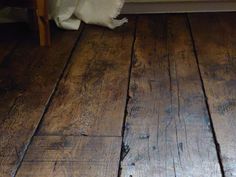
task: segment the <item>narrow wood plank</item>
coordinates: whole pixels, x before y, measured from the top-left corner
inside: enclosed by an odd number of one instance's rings
[[[163,177],[170,176],[183,177],[220,177],[221,174],[208,115],[196,62],[194,55],[190,36],[185,16],[179,15],[157,15],[153,16],[141,16],[138,21],[137,33],[136,38],[130,89],[130,98],[128,106],[128,115],[126,125],[124,141],[122,168],[122,177],[144,177],[148,176]]]
[[[134,28],[134,19],[131,18],[128,24],[114,31],[99,27],[90,26],[86,28],[81,39],[81,43],[76,49],[73,56],[73,60],[63,79],[48,111],[45,117],[39,132],[40,135],[83,135],[108,136],[121,136],[122,127],[124,115],[128,83],[128,77]]]
[[[204,83],[209,105],[216,136],[220,146],[221,153],[225,174],[226,177],[236,176],[236,118],[236,58],[236,26],[235,13],[229,14],[215,14],[191,15],[190,19],[199,62],[200,68]]]
[[[50,95],[51,95],[67,61],[80,32],[64,32],[57,30],[54,35],[52,47],[47,49],[40,48],[35,42],[26,38],[26,39],[19,43],[19,44],[12,54],[7,57],[0,65],[0,143],[0,176],[5,177],[12,176],[15,172],[19,163],[40,120]]]
[[[27,153],[19,171],[16,177],[56,177],[67,177],[71,176],[82,177],[117,177],[118,175],[120,153],[121,141],[120,137],[79,137],[51,136],[36,136],[33,141]]]

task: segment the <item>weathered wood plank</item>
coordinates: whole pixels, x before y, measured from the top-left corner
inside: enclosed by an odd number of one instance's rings
[[[205,88],[214,127],[217,139],[220,146],[222,161],[226,177],[236,176],[236,118],[236,57],[236,26],[235,13],[229,14],[213,14],[191,15],[190,19],[199,62],[201,72]]]
[[[122,177],[140,177],[153,176],[164,177],[168,176],[185,177],[220,177],[221,174],[207,110],[202,89],[196,61],[194,56],[191,39],[187,25],[185,16],[179,15],[156,15],[154,16],[141,16],[138,21],[132,72],[131,76],[130,91],[130,98],[128,106],[128,113],[124,138],[123,159],[121,164],[122,170]]]
[[[36,136],[33,141],[31,145],[17,174],[17,177],[55,177],[53,176],[62,177],[67,177],[71,176],[82,177],[117,177],[118,175],[120,153],[121,141],[121,137],[83,137],[71,136],[67,137],[63,136]]]
[[[0,176],[5,177],[12,176],[15,172],[19,163],[20,162],[32,136],[36,129],[43,113],[48,100],[51,95],[67,61],[80,32],[63,32],[58,30],[54,32],[53,44],[51,48],[40,48],[36,43],[31,40],[27,39],[21,41],[12,54],[8,55],[7,59],[2,62],[0,66],[0,143]]]
[[[83,135],[108,136],[120,136],[122,128],[128,84],[128,76],[129,70],[134,28],[134,19],[131,18],[128,24],[114,31],[99,27],[90,26],[86,28],[81,38],[81,42],[79,47],[77,47],[74,53],[71,64],[59,86],[59,88],[45,117],[39,132],[40,135]]]

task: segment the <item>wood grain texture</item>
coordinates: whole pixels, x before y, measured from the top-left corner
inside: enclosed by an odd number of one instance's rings
[[[227,14],[213,14],[191,15],[190,19],[199,62],[201,72],[207,96],[213,123],[216,135],[221,151],[221,156],[226,177],[236,176],[236,140],[235,142],[236,134],[236,83],[236,32],[235,30],[236,26],[235,13]]]
[[[125,130],[124,143],[121,167],[122,167],[122,177],[144,177],[148,176],[163,177],[170,176],[183,177],[220,177],[221,174],[210,124],[199,75],[185,16],[173,15],[169,16],[163,15],[142,16],[138,19],[138,23],[136,38],[130,87],[130,98],[128,106],[128,115]]]
[[[47,49],[38,47],[35,42],[26,38],[18,44],[15,50],[0,64],[0,143],[0,177],[6,177],[14,175],[18,165],[22,158],[31,138],[33,135],[37,127],[49,98],[51,95],[67,61],[80,32],[64,32],[56,30],[54,35],[52,47]]]
[[[48,1],[46,0],[35,0],[36,12],[37,13],[35,13],[37,17],[36,18],[38,19],[34,19],[38,22],[38,27],[39,37],[40,45],[43,46],[50,46],[51,44],[50,24],[49,22]]]
[[[72,61],[66,73],[59,86],[59,88],[45,117],[39,132],[40,135],[84,135],[107,136],[121,136],[128,84],[128,76],[129,70],[134,28],[134,19],[131,18],[128,24],[114,31],[99,27],[90,26],[86,28],[81,38],[81,41],[79,45],[76,49],[72,58]]]
[[[26,155],[19,171],[15,177],[67,177],[73,176],[80,177],[117,177],[118,175],[120,153],[121,141],[121,137],[81,137],[49,136],[36,136],[33,141]]]

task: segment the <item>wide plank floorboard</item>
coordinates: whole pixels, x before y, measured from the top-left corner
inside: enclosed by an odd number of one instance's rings
[[[35,136],[33,141],[16,176],[17,177],[74,177],[118,177],[119,162],[121,142],[121,137],[104,137],[62,136]]]
[[[113,31],[105,28],[90,26],[86,27],[82,36],[79,44],[76,48],[72,57],[72,61],[65,74],[61,82],[50,107],[47,112],[38,133],[40,135],[75,135],[98,136],[121,136],[127,92],[129,76],[129,71],[134,33],[135,26],[134,19],[130,18],[129,23],[124,26]]]
[[[135,27],[135,19],[131,17],[130,23],[114,31],[109,30],[101,27],[86,26],[73,54],[71,61],[63,77],[53,98],[49,108],[43,119],[38,132],[29,148],[21,166],[16,177],[55,177],[67,177],[71,176],[82,177],[118,177],[122,137],[121,135],[124,117],[128,85],[131,56]]]
[[[54,90],[57,82],[68,60],[74,45],[79,35],[79,32],[63,32],[59,30],[54,30],[52,45],[50,48],[41,48],[32,40],[26,37],[22,41],[18,43],[14,50],[3,60],[0,66],[0,143],[0,177],[9,177],[14,175],[23,157],[29,143],[40,121],[48,101]]]
[[[236,30],[236,24],[235,13],[221,13],[219,14],[204,14],[190,15],[190,21],[193,33],[193,36],[196,47],[197,55],[198,56],[200,69],[205,88],[213,124],[217,140],[219,144],[219,149],[224,170],[226,177],[231,177],[236,176],[236,103]]]
[[[181,177],[221,177],[220,167],[218,160],[209,118],[199,75],[187,22],[187,18],[183,15],[153,15],[151,16],[140,16],[137,23],[137,30],[130,86],[128,110],[124,137],[121,167],[122,172],[121,177],[168,177],[172,176]]]
[[[235,13],[211,13],[209,14],[165,14],[129,16],[129,23],[113,31],[102,27],[87,25],[83,31],[64,31],[57,29],[53,29],[53,40],[51,48],[40,48],[33,37],[24,33],[25,29],[19,26],[23,31],[7,31],[1,27],[0,42],[0,177],[109,177],[232,177],[236,176],[236,59],[236,22]]]

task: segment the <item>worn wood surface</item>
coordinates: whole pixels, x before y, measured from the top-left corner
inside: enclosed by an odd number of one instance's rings
[[[137,26],[135,35],[135,20],[132,16],[128,24],[114,31],[99,27],[90,26],[85,28],[79,43],[76,43],[80,32],[63,32],[58,30],[53,33],[53,39],[51,48],[39,48],[34,40],[29,39],[27,34],[21,35],[17,32],[8,32],[0,38],[0,177],[37,177],[53,176],[64,177],[72,176],[87,177],[164,177],[168,176],[185,177],[218,177],[222,176],[231,177],[236,176],[236,145],[235,141],[236,89],[236,49],[236,24],[235,13],[223,14],[189,14],[190,29],[186,15],[152,15],[138,16]],[[75,49],[66,70],[63,71],[74,46]],[[136,37],[131,68],[130,62],[133,42]],[[126,121],[123,133],[122,128],[125,115]],[[42,121],[37,132],[35,132],[41,119]],[[223,173],[221,172],[219,162],[221,162]],[[128,88],[130,97],[126,97]],[[220,143],[217,150],[215,143]],[[128,77],[131,69],[131,78]]]
[[[41,135],[83,135],[106,136],[121,136],[122,129],[128,84],[128,76],[130,64],[131,51],[133,40],[134,26],[134,19],[130,18],[129,24],[126,25],[114,31],[99,27],[90,26],[85,29],[80,42],[75,51],[72,57],[72,61],[61,82],[50,107],[42,123],[39,133]]]
[[[199,60],[199,64],[205,88],[214,127],[216,135],[220,148],[221,157],[223,164],[225,175],[227,177],[236,176],[236,120],[236,63],[236,24],[235,13],[228,13],[224,14],[213,14],[191,15],[190,20],[197,52]]]
[[[220,177],[221,174],[207,110],[202,89],[199,75],[187,23],[185,16],[179,15],[154,15],[152,16],[141,16],[138,20],[136,39],[130,86],[130,98],[128,106],[128,112],[125,130],[121,168],[122,166],[122,177],[140,177],[153,176],[164,177],[168,176],[185,177]]]
[[[46,105],[51,95],[67,61],[80,32],[64,32],[57,30],[54,33],[53,45],[50,49],[39,48],[35,42],[26,38],[18,44],[16,48],[0,65],[0,142],[0,176],[3,177],[13,176],[36,129],[43,113]]]
[[[118,175],[120,153],[121,141],[121,137],[85,137],[71,136],[67,137],[63,136],[36,136],[33,141],[16,176],[17,177],[67,177],[71,176],[82,177],[117,177]]]

